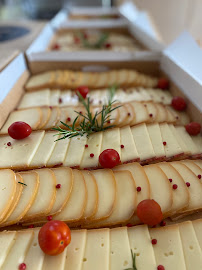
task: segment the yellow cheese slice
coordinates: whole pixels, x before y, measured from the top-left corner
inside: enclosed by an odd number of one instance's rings
[[[48,105],[53,106],[59,106],[59,100],[61,92],[59,89],[55,89],[54,91],[53,88],[50,92],[50,104]]]
[[[33,231],[34,235],[30,246],[23,262],[26,264],[27,268],[27,269],[32,270],[41,270],[42,268],[45,255],[43,251],[41,249],[39,245],[38,238],[39,228],[35,228],[37,229],[33,229]]]
[[[202,252],[202,236],[201,232],[202,228],[202,219],[199,219],[197,220],[192,221],[192,224],[194,228],[197,239],[200,246]]]
[[[194,163],[202,169],[202,160],[193,160]]]
[[[165,146],[164,144],[165,153],[167,158],[176,157],[177,157],[183,154],[183,151],[178,142],[176,138],[171,131],[168,124],[166,123],[164,123],[159,125],[160,127],[162,139],[166,144]]]
[[[60,119],[60,108],[58,107],[53,107],[51,110],[51,114],[49,119],[48,121],[43,128],[44,129],[50,129],[56,126],[58,122]]]
[[[182,160],[184,161],[179,161],[188,167],[196,176],[201,175],[202,175],[202,169],[194,163],[193,164],[192,160]]]
[[[136,117],[135,112],[132,105],[130,103],[126,103],[128,104],[125,104],[125,107],[127,111],[127,119],[125,121],[124,126],[131,125],[131,124],[134,120]]]
[[[42,117],[40,125],[39,124],[38,129],[43,129],[46,124],[49,120],[51,115],[51,109],[48,107],[42,107],[40,108],[42,112]]]
[[[23,222],[31,220],[40,216],[47,216],[51,210],[54,204],[56,197],[56,178],[52,170],[48,169],[43,169],[39,170],[35,170],[39,175],[39,181],[40,183],[36,198],[30,208],[26,214],[23,218]]]
[[[82,174],[79,170],[73,170],[73,177],[74,181],[73,182],[73,186],[71,194],[66,204],[63,208],[61,212],[57,214],[52,217],[56,220],[60,220],[68,222],[73,222],[78,220],[82,218],[87,200],[87,195],[86,186],[84,178]]]
[[[51,155],[56,144],[55,141],[58,137],[56,131],[48,131],[50,132],[46,132],[35,154],[32,160],[31,161],[29,166],[33,168],[38,168],[46,165]]]
[[[171,225],[173,226],[168,226],[160,228],[152,229],[149,230],[151,238],[151,239],[155,239],[157,240],[157,244],[153,246],[154,251],[157,265],[163,265],[165,269],[180,269],[185,270],[187,269],[185,263],[182,244],[181,241],[179,229],[178,225]]]
[[[26,84],[26,86],[25,87],[27,91],[40,89],[45,87],[49,86],[49,83],[51,79],[52,72],[51,71],[47,71],[49,72],[46,72],[31,76]]]
[[[151,199],[153,199],[160,205],[163,215],[165,215],[169,213],[172,208],[173,202],[173,195],[172,188],[168,179],[161,169],[158,166],[154,165],[148,165],[143,167],[148,178],[150,184],[151,192]]]
[[[128,228],[124,227],[123,228],[119,228],[111,229],[110,232],[110,269],[113,270],[122,270],[127,268],[132,268],[133,263],[132,259],[130,246],[128,236],[127,229]]]
[[[16,187],[15,195],[14,197],[11,205],[5,216],[1,222],[2,223],[4,223],[12,213],[15,209],[19,201],[24,187],[23,183],[23,179],[21,175],[17,173],[16,176],[16,184],[17,182]]]
[[[34,107],[47,106],[49,106],[50,100],[50,90],[48,89],[44,89],[39,91],[27,93],[24,94],[20,103],[18,107],[18,109]]]
[[[108,229],[103,229],[99,230],[91,230],[87,231],[87,234],[86,245],[83,259],[82,270],[95,270],[93,269],[100,270],[104,270],[102,269],[108,270],[110,269],[109,265],[110,263],[109,259],[110,245],[110,230]]]
[[[27,185],[25,186],[24,186],[20,199],[16,207],[9,217],[8,218],[1,226],[6,226],[18,223],[24,216],[27,212],[33,203],[36,197],[38,191],[39,185],[39,176],[36,172],[32,171],[28,172],[21,172],[20,175],[21,175],[23,179],[23,183]]]
[[[198,270],[202,269],[202,254],[201,249],[198,242],[193,226],[191,221],[186,221],[188,222],[180,223],[179,226],[180,233],[183,249],[184,254],[184,258],[186,265],[186,269],[189,270],[193,269]]]
[[[118,110],[119,112],[119,116],[117,126],[121,127],[126,125],[126,121],[128,120],[128,114],[127,105],[125,104],[126,105],[117,104],[117,106],[121,106],[119,108],[114,111],[114,112]],[[113,117],[114,116],[110,117],[113,118]],[[112,123],[113,125],[113,122]]]
[[[142,226],[137,226],[129,228],[128,229],[128,234],[130,246],[131,251],[136,255],[136,266],[138,270],[156,269],[156,262],[154,252],[151,243],[151,238],[149,233],[148,226],[144,225],[140,225]]]
[[[66,255],[66,250],[64,250],[64,251],[56,256],[52,256],[45,254],[44,260],[43,263],[43,268],[41,269],[46,270],[55,270],[55,269],[59,270],[63,270],[65,265]]]
[[[64,166],[75,167],[79,167],[82,159],[86,143],[87,139],[85,135],[82,137],[74,137],[70,139],[69,146],[67,150],[66,156],[64,162]]]
[[[202,138],[201,134],[200,134],[196,136],[192,136],[192,139],[194,143],[198,149],[201,154],[202,152]],[[202,154],[201,155],[202,157]]]
[[[71,231],[71,243],[67,246],[66,251],[66,260],[64,270],[82,270],[82,267],[85,249],[86,243],[86,239],[87,231],[85,230],[74,230],[76,231]]]
[[[117,193],[116,194],[116,199],[114,207],[112,212],[109,217],[103,220],[97,222],[92,225],[94,227],[99,227],[108,226],[119,224],[121,224],[129,220],[135,212],[136,211],[137,203],[137,197],[136,186],[131,173],[128,171],[114,171],[114,177],[115,175]]]
[[[28,230],[24,231],[18,231],[16,234],[16,238],[14,243],[1,269],[5,270],[18,269],[19,265],[24,262],[24,259],[27,253],[30,246],[31,242],[33,238],[33,230]]]
[[[185,165],[183,163],[177,162],[173,162],[171,163],[170,163],[178,172],[182,177],[186,184],[186,182],[189,182],[190,184],[190,188],[189,186],[188,190],[190,194],[190,199],[188,207],[181,213],[186,213],[193,212],[202,208],[202,199],[201,195],[202,189],[202,184],[199,180],[197,176]]]
[[[157,109],[157,115],[156,122],[162,123],[163,122],[169,122],[167,121],[168,119],[168,115],[167,111],[163,105],[161,104],[156,103],[155,105]]]
[[[170,92],[171,91],[167,91],[160,89],[154,89],[153,93],[154,91],[156,94],[157,97],[158,95],[159,100],[162,100],[158,102],[165,104],[166,105],[170,105],[173,97],[172,96]]]
[[[125,147],[121,148],[121,162],[124,163],[130,161],[140,160],[139,159],[139,157],[136,146],[134,142],[133,136],[131,130],[129,126],[124,127],[120,128],[120,145],[122,145]]]
[[[148,122],[159,122],[157,121],[158,117],[158,111],[156,106],[158,106],[155,103],[151,102],[144,102],[143,104],[146,108],[147,112],[149,116]]]
[[[91,134],[87,139],[86,143],[86,147],[85,147],[82,159],[80,166],[82,168],[93,168],[98,167],[99,160],[99,156],[101,152],[101,148],[103,137],[103,132],[98,132]],[[95,155],[92,157],[90,157],[91,152],[92,153]]]
[[[1,134],[6,134],[8,133],[8,129],[14,122],[21,121],[26,123],[30,125],[32,129],[33,130],[38,129],[42,119],[42,113],[40,109],[41,108],[30,108],[32,109],[19,110],[11,112],[11,113],[8,118],[2,129],[0,131]]]
[[[156,103],[162,103],[162,101],[161,97],[158,92],[159,91],[155,91],[158,89],[149,88],[148,90],[147,88],[147,91],[150,96],[151,100],[155,102]]]
[[[96,214],[95,214],[91,220],[91,221],[98,220],[106,218],[111,214],[113,210],[115,205],[116,195],[117,194],[116,187],[116,183],[114,175],[112,171],[108,169],[103,169],[99,170],[91,171],[93,175],[95,178],[98,189],[98,206]]]
[[[17,190],[16,176],[14,172],[10,170],[0,170],[0,196],[1,200],[0,209],[0,222],[2,222],[4,218],[12,206],[14,198],[15,198],[16,188]]]
[[[131,128],[131,130],[133,137],[137,150],[139,156],[141,161],[145,161],[151,159],[153,159],[155,156],[154,150],[152,145],[151,140],[148,133],[146,124],[141,124]]]
[[[147,128],[152,145],[155,153],[156,159],[161,159],[165,158],[165,152],[162,139],[161,133],[160,129],[159,124],[155,123],[151,124],[149,124],[148,123]]]
[[[3,265],[10,251],[10,250],[15,242],[16,231],[5,231],[0,233],[0,255],[0,268]]]
[[[176,117],[175,117],[169,109],[168,107],[170,106],[166,106],[164,107],[167,113],[167,118],[168,116],[167,121],[167,122],[172,123],[176,123],[177,121]]]
[[[112,149],[116,150],[119,154],[121,160],[121,152],[120,135],[120,129],[118,128],[112,128],[114,129],[109,129],[103,132],[103,137],[101,149],[101,154],[104,150],[108,149]]]
[[[168,163],[166,162],[162,163],[158,163],[157,166],[161,168],[161,169],[166,175],[169,181],[170,178],[172,182],[170,184],[172,187],[175,183],[179,187],[175,190],[173,190],[173,203],[171,211],[172,214],[174,214],[179,211],[180,211],[185,208],[189,205],[190,195],[187,187],[182,177],[171,165],[173,163]]]
[[[134,125],[145,122],[149,122],[150,120],[150,116],[149,118],[148,112],[146,108],[143,103],[133,101],[132,103],[131,101],[131,104],[133,107],[136,117],[131,123],[131,125]]]
[[[179,125],[185,125],[189,123],[190,122],[190,118],[186,111],[185,112],[183,111],[179,112],[181,111],[176,111],[172,106],[168,106],[167,108],[173,115],[176,120],[176,124]]]
[[[24,168],[28,167],[31,161],[39,146],[44,135],[44,131],[38,131],[36,132],[32,132],[27,138],[20,140],[15,140],[13,139],[9,136],[0,136],[0,168]],[[11,146],[6,145],[10,141],[11,145]]]

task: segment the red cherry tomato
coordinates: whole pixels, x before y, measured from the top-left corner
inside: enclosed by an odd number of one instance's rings
[[[19,140],[23,139],[27,137],[31,134],[32,130],[32,129],[28,124],[24,122],[18,121],[19,122],[14,122],[8,129],[8,134],[14,139]]]
[[[79,86],[76,90],[76,92],[79,92],[81,96],[85,99],[87,95],[89,92],[89,88],[85,86]]]
[[[70,244],[71,240],[71,232],[69,228],[64,222],[55,220],[54,220],[47,222],[40,230],[38,236],[38,240],[40,247],[44,253],[53,256],[57,255],[63,252],[66,247]]]
[[[172,99],[172,103],[171,103],[173,108],[178,111],[182,111],[185,110],[186,106],[186,102],[185,102],[184,98],[177,96]]]
[[[60,45],[56,43],[56,44],[53,45],[52,49],[55,50],[59,50],[60,49]]]
[[[100,154],[99,159],[100,165],[104,168],[112,168],[118,165],[119,163],[120,165],[120,158],[119,154],[116,150],[112,149],[107,149],[105,150]]]
[[[201,130],[201,125],[199,123],[195,122],[192,122],[188,124],[185,126],[187,132],[191,135],[195,136],[199,134]]]
[[[158,224],[162,221],[163,217],[163,216],[160,205],[154,200],[147,199],[149,200],[144,200],[139,203],[137,207],[137,215],[141,222],[150,226],[154,226]]]
[[[158,82],[158,83],[157,87],[161,89],[168,89],[169,87],[169,80],[165,78],[160,78]]]

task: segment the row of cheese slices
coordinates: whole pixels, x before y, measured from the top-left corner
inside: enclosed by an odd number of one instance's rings
[[[142,123],[163,123],[163,122],[176,124],[181,125],[185,125],[189,123],[189,116],[184,112],[179,113],[174,110],[171,106],[165,106],[161,104],[152,102],[134,102],[113,105],[112,108],[117,108],[111,112],[109,117],[104,125],[105,126],[115,125],[117,127],[122,127],[127,125],[132,126]],[[69,106],[67,107],[38,107],[27,109],[23,109],[11,112],[6,122],[3,127],[0,131],[1,134],[7,134],[9,126],[13,123],[17,121],[21,121],[25,122],[31,126],[32,130],[36,130],[43,129],[45,130],[50,129],[56,126],[62,126],[65,130],[65,126],[61,124],[61,121],[71,126],[72,126],[75,119],[77,116],[76,127],[85,119],[80,114],[86,115],[86,111],[84,106]],[[91,106],[90,109],[93,117],[98,112],[102,111],[102,106]],[[101,123],[101,113],[97,117],[98,123]]]
[[[142,166],[138,163],[127,164],[116,167],[112,170],[108,169],[104,169],[91,171],[73,169],[65,167],[50,169],[45,168],[31,171],[15,173],[10,169],[0,170],[0,179],[1,186],[0,193],[1,197],[0,216],[0,226],[3,227],[19,223],[19,222],[26,226],[28,224],[41,224],[47,221],[47,217],[51,216],[53,219],[65,221],[72,227],[93,228],[97,228],[129,223],[134,224],[139,224],[140,222],[136,214],[137,205],[143,200],[148,199],[153,199],[158,202],[161,207],[164,218],[169,217],[178,218],[196,212],[202,208],[202,184],[201,180],[202,170],[202,160],[183,160],[185,161],[166,162],[144,166]]]
[[[175,126],[165,123],[159,124],[155,123],[151,124],[147,124],[143,123],[132,127],[112,128],[102,132],[97,132],[92,134],[87,137],[85,135],[82,137],[78,136],[72,138],[55,141],[58,137],[57,131],[35,131],[28,137],[22,140],[14,140],[8,135],[4,135],[0,136],[0,168],[12,168],[20,170],[43,167],[65,166],[81,168],[94,168],[99,167],[99,155],[106,149],[113,149],[118,152],[122,163],[126,163],[134,161],[138,161],[141,163],[147,163],[156,162],[160,160],[171,160],[182,159],[186,157],[196,158],[200,158],[202,153],[202,138],[200,134],[196,136],[190,136],[183,126]]]
[[[112,85],[117,85],[120,87],[136,86],[140,86],[152,88],[157,86],[158,79],[138,72],[134,70],[124,69],[118,70],[112,70],[104,72],[85,72],[65,70],[61,70],[49,71],[35,75],[31,76],[27,83],[25,87],[27,91],[43,89],[44,88],[53,88],[70,89],[74,89],[82,85],[88,86],[90,88],[94,89],[105,88]]]
[[[38,242],[38,238],[39,228],[32,229],[21,231],[5,231],[0,233],[0,270],[17,270],[21,263],[26,264],[26,270],[115,270],[137,269],[140,270],[156,270],[158,266],[162,265],[165,270],[202,270],[202,239],[201,235],[202,225],[202,219],[197,220],[185,222],[160,228],[156,228],[150,229],[145,225],[128,228],[124,227],[110,229],[88,230],[72,230],[71,235],[71,243],[60,255],[54,256],[45,255],[40,248]],[[135,262],[136,268],[133,268],[133,262],[131,252],[135,255]],[[156,244],[152,246],[152,240],[156,240]]]
[[[30,92],[26,92],[23,97],[18,107],[20,109],[33,107],[46,106],[79,106],[79,102],[78,97],[76,93],[70,90],[48,89],[44,89],[36,91]],[[152,101],[157,103],[161,103],[165,105],[171,105],[172,97],[169,91],[158,89],[149,88],[147,89],[138,87],[140,88],[127,88],[126,90],[120,89],[116,90],[113,100],[123,103],[134,101]],[[99,90],[89,91],[88,95],[91,105],[98,105],[107,104],[109,93],[109,89],[97,89]]]

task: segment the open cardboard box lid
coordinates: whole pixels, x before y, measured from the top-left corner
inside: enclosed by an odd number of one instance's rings
[[[199,0],[191,1],[193,0],[169,0],[171,1],[154,0],[150,1],[146,0],[137,0],[131,1],[129,0],[122,4],[119,8],[120,13],[131,23],[134,25],[134,28],[137,33],[138,37],[143,44],[149,44],[154,51],[159,49],[164,48],[168,45],[179,36],[181,32],[185,30],[189,31],[196,41],[200,44],[202,44],[202,36],[201,32],[202,18],[201,14],[202,12],[202,2]],[[137,13],[133,11],[139,9],[138,18]],[[136,18],[134,21],[134,16]]]

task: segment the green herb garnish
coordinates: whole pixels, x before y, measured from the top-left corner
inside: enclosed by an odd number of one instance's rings
[[[20,182],[17,183],[24,185],[25,186],[27,186],[27,184]]]
[[[64,139],[69,138],[69,139],[78,136],[82,136],[86,135],[88,136],[93,133],[96,132],[107,130],[107,129],[115,127],[115,125],[108,125],[106,126],[105,124],[114,119],[111,119],[111,112],[121,107],[121,105],[114,107],[113,108],[113,104],[117,101],[114,100],[113,102],[113,98],[117,87],[113,85],[110,89],[109,94],[108,104],[102,106],[102,110],[99,112],[96,111],[94,117],[90,109],[90,100],[88,97],[87,101],[78,93],[79,98],[84,107],[86,111],[86,113],[85,114],[75,111],[78,115],[74,120],[72,126],[69,125],[61,121],[60,120],[61,124],[67,129],[63,129],[63,128],[58,126],[52,129],[57,131],[60,132],[54,136],[60,135],[61,137],[55,141]],[[83,119],[77,127],[76,125],[79,116],[83,117]],[[100,116],[100,121],[98,121],[98,116]]]
[[[102,48],[109,36],[109,34],[107,33],[101,33],[101,34],[98,40],[94,43],[89,42],[86,38],[84,38],[83,34],[80,34],[80,39],[84,48],[97,49],[98,49]]]
[[[137,270],[136,263],[136,254],[132,252],[134,251],[131,250],[132,259],[133,263],[133,267],[131,268],[123,269],[126,270]]]

